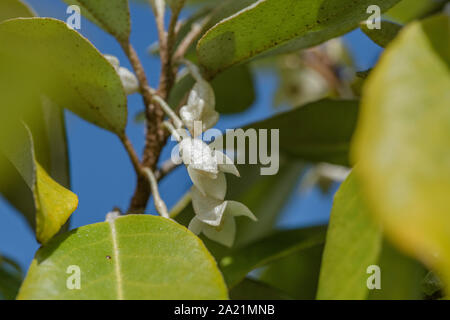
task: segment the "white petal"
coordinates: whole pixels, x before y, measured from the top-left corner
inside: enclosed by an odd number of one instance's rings
[[[227,205],[227,201],[219,200],[205,196],[194,186],[193,186],[191,191],[193,208],[197,218],[204,223],[216,227],[220,225]]]
[[[219,228],[205,225],[202,230],[203,233],[206,237],[223,245],[230,247],[233,245],[235,239],[236,229],[236,225],[233,216],[229,215],[225,215],[223,220],[223,224]]]
[[[139,83],[135,75],[129,70],[123,67],[119,67],[118,74],[121,80],[123,86],[127,95],[129,95],[135,93],[139,91]]]
[[[204,225],[202,222],[195,217],[190,221],[188,228],[190,231],[197,235],[201,233]]]
[[[184,164],[187,166],[200,171],[203,171],[211,177],[216,178],[219,171],[216,158],[213,155],[212,151],[208,145],[199,139],[186,138],[181,141],[180,146],[180,150]]]
[[[228,157],[225,153],[215,150],[214,153],[218,166],[219,170],[223,172],[228,173],[235,175],[239,177],[240,175],[238,170],[236,166],[234,165],[233,160]]]
[[[226,181],[224,173],[220,172],[217,175],[215,179],[208,176],[198,170],[194,169],[190,166],[188,166],[187,169],[190,177],[193,183],[199,190],[203,195],[212,197],[218,200],[224,200],[226,192]]]
[[[107,61],[113,66],[116,71],[117,72],[118,72],[120,64],[119,59],[116,57],[112,55],[105,54],[104,56]]]
[[[226,215],[239,216],[245,216],[249,218],[254,221],[258,220],[250,210],[248,207],[241,203],[236,201],[227,201],[226,214],[225,212]]]

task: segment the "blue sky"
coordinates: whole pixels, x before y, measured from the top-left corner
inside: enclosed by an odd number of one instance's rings
[[[117,137],[82,120],[73,114],[67,113],[67,125],[71,166],[72,188],[79,198],[79,206],[72,218],[72,228],[97,222],[103,221],[107,212],[116,206],[126,209],[135,186],[135,174],[127,156]],[[33,234],[19,214],[0,197],[0,253],[16,260],[26,270],[39,246],[36,241]],[[283,210],[283,218],[279,226],[286,227],[294,227],[322,223],[327,221],[332,203],[332,195],[323,196],[317,188],[305,193],[294,192],[288,204]],[[130,6],[132,19],[132,32],[131,39],[145,67],[151,85],[156,86],[159,75],[159,60],[146,54],[147,47],[157,39],[153,16],[147,6],[132,3]],[[271,105],[273,91],[277,85],[277,79],[272,75],[265,73],[256,77],[257,100],[250,109],[240,114],[229,116],[222,116],[218,125],[218,129],[233,128],[268,117],[275,112]],[[360,70],[364,70],[373,65],[381,50],[359,31],[355,31],[345,36],[345,40],[353,53],[356,63]],[[121,64],[131,69],[127,60],[115,40],[91,23],[83,19],[81,33],[85,36],[103,53],[112,54],[120,58]],[[184,169],[179,168],[161,183],[161,193],[170,208],[191,185]],[[127,133],[139,154],[143,147],[144,126],[133,122],[134,116],[143,108],[140,96],[134,95],[129,97],[129,122]],[[40,16],[46,16],[66,20],[66,4],[58,0],[27,0]],[[155,212],[151,202],[146,212]],[[169,157],[168,148],[161,157],[165,159]]]

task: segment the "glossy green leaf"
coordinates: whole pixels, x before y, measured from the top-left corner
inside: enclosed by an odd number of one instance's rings
[[[289,295],[279,290],[259,281],[250,278],[246,278],[240,283],[236,286],[230,291],[230,298],[233,300],[290,300]]]
[[[267,266],[259,278],[261,282],[268,284],[272,287],[287,293],[291,298],[302,300],[314,300],[316,296],[319,278],[319,274],[323,250],[323,245],[304,250],[292,254],[274,262]]]
[[[381,20],[381,29],[369,29],[365,23],[361,24],[361,30],[378,45],[384,48],[394,39],[403,26],[389,21]]]
[[[20,209],[24,209],[24,214],[28,220],[31,226],[35,227],[36,231],[36,237],[39,242],[45,243],[53,237],[61,228],[78,206],[78,200],[77,196],[53,180],[35,159],[34,146],[30,130],[19,123],[14,131],[8,132],[16,137],[13,143],[8,143],[7,139],[5,135],[0,135],[0,149],[4,156],[2,156],[2,163],[7,162],[12,169],[11,176],[7,176],[3,181],[0,189],[5,192],[6,197],[14,205]],[[32,194],[32,205],[29,197]],[[31,193],[24,187],[27,186]],[[10,182],[12,186],[10,190]]]
[[[0,3],[0,22],[3,22],[5,20],[18,17],[31,17],[35,16],[35,15],[32,9],[27,5],[26,4],[19,0],[2,0]]]
[[[320,274],[317,299],[334,299],[338,300],[345,299],[357,300],[367,298],[368,290],[366,282],[369,276],[366,272],[368,267],[377,264],[381,249],[382,239],[381,229],[373,220],[361,195],[360,188],[352,172],[343,183],[335,196],[328,229]]]
[[[0,84],[8,85],[8,91],[2,88],[2,96],[7,96],[15,106],[9,105],[10,110],[28,107],[29,103],[23,100],[40,101],[43,94],[50,98],[56,105],[69,109],[89,121],[115,133],[122,134],[125,128],[127,116],[126,104],[127,100],[120,80],[112,65],[84,38],[75,31],[69,29],[64,22],[48,18],[29,18],[8,20],[0,24],[0,42],[9,44],[0,48],[0,68],[5,71],[0,76]]]
[[[367,19],[371,15],[366,12],[369,6],[375,4],[374,1],[368,0],[355,1],[351,0],[306,0],[302,1],[294,0],[261,0],[217,24],[205,34],[199,42],[197,48],[199,61],[211,76],[235,64],[240,63],[269,50],[296,50],[313,46],[335,37],[346,33],[356,27],[360,21]],[[378,0],[376,3],[384,12],[400,0]]]
[[[22,282],[22,272],[20,267],[12,260],[7,258],[0,255],[0,300],[14,300],[19,290],[20,286]]]
[[[295,110],[280,114],[272,118],[250,125],[244,128],[267,129],[280,129],[279,133],[280,137],[280,151],[297,158],[301,160],[311,161],[328,162],[338,164],[348,164],[348,154],[350,145],[350,141],[355,127],[358,113],[358,101],[353,101],[324,99],[318,102],[311,103]]]
[[[106,222],[85,226],[54,238],[50,243],[39,250],[34,259],[19,293],[18,299],[227,299],[227,288],[213,258],[206,249],[200,240],[185,228],[165,218],[146,215],[128,215]],[[69,289],[66,285],[71,274],[66,273],[70,266],[78,266],[80,273],[80,289]]]
[[[219,264],[228,286],[232,287],[239,283],[251,271],[290,254],[294,252],[307,249],[324,243],[325,231],[325,227],[313,227],[311,228],[285,231],[281,231],[255,242],[234,250],[219,258]]]
[[[378,65],[372,72],[367,81],[363,94],[361,115],[353,145],[353,156],[358,165],[357,174],[371,209],[381,222],[388,238],[405,252],[417,258],[440,273],[445,284],[450,286],[450,203],[448,195],[450,191],[450,92],[450,53],[448,42],[450,35],[449,16],[437,16],[420,22],[414,22],[404,28],[399,35],[387,48]]]
[[[124,43],[128,42],[131,29],[128,0],[62,0],[70,5],[76,5],[80,6],[82,14],[119,40],[119,42]]]

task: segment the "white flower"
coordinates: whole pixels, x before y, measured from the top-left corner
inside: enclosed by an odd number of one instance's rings
[[[134,74],[129,70],[127,68],[121,67],[120,68],[120,63],[118,58],[114,56],[110,55],[104,55],[104,56],[109,63],[113,66],[119,77],[121,81],[124,88],[126,94],[129,95],[133,94],[139,91],[139,84],[138,80]]]
[[[224,201],[217,210],[217,212],[222,212],[221,215],[222,216],[220,224],[217,226],[212,225],[201,220],[201,216],[197,215],[191,220],[188,228],[196,235],[203,233],[207,238],[229,247],[233,246],[236,231],[236,227],[234,217],[239,216],[245,216],[257,222],[257,219],[247,207],[241,203],[234,201]]]
[[[217,160],[213,154],[209,146],[200,139],[193,139],[188,137],[183,139],[180,143],[180,150],[182,159],[185,165],[189,168],[197,170],[202,171],[213,178],[217,177],[218,172],[219,172]]]
[[[215,110],[215,97],[214,92],[211,86],[208,82],[201,80],[196,83],[190,93],[187,104],[180,109],[180,116],[186,126],[194,137],[194,121],[201,121],[202,125],[202,132],[212,127],[216,124],[219,119],[219,114]],[[200,134],[201,132],[195,132],[195,134]]]

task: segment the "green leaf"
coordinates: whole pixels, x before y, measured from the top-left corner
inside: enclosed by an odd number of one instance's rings
[[[368,78],[363,94],[361,115],[352,148],[353,159],[358,163],[357,174],[369,206],[382,224],[388,239],[405,252],[415,257],[436,270],[446,285],[450,287],[450,203],[448,195],[450,191],[450,122],[450,110],[448,106],[450,99],[450,53],[448,42],[450,35],[449,16],[437,16],[420,22],[414,22],[404,28],[396,39],[388,46],[379,63]]]
[[[183,227],[165,218],[146,215],[127,215],[108,222],[85,226],[54,238],[50,243],[39,250],[34,259],[19,293],[18,299],[227,299],[226,287],[214,260],[199,239]],[[69,276],[66,272],[69,266],[79,266],[81,274],[80,290],[69,290],[66,285]]]
[[[119,135],[123,134],[127,121],[126,97],[120,80],[112,65],[84,38],[76,32],[68,28],[64,22],[48,18],[29,18],[8,20],[0,24],[0,42],[9,44],[0,48],[0,69],[5,70],[0,77],[0,84],[2,88],[9,88],[1,90],[2,95],[7,96],[15,106],[9,106],[10,110],[30,105],[21,101],[27,99],[40,102],[43,93],[57,105],[69,109],[87,120]]]
[[[291,298],[302,300],[313,300],[316,298],[323,247],[324,246],[320,245],[287,256],[268,265],[259,278],[261,282],[268,284],[272,287],[287,293]]]
[[[419,18],[422,18],[428,14],[440,9],[444,6],[447,0],[403,0],[399,2],[399,3],[385,13],[386,18],[393,20],[397,22],[405,24]]]
[[[365,23],[361,24],[360,28],[368,37],[372,39],[375,43],[384,48],[394,39],[403,26],[389,21],[381,20],[381,29],[369,29]]]
[[[351,0],[326,0],[322,1],[312,0],[261,0],[217,24],[204,35],[198,43],[197,50],[199,61],[205,68],[209,75],[213,75],[235,64],[240,63],[269,50],[296,50],[314,46],[330,39],[346,33],[356,27],[359,22],[368,18],[367,9],[374,2],[370,0],[355,1]],[[400,0],[378,0],[377,4],[384,12]]]
[[[2,155],[2,163],[6,162],[12,165],[13,170],[5,178],[2,182],[1,190],[6,192],[7,199],[14,205],[20,209],[24,209],[24,214],[32,227],[36,228],[36,237],[39,242],[45,243],[53,237],[61,228],[78,206],[78,200],[77,196],[53,180],[35,159],[34,148],[31,132],[19,123],[13,131],[8,132],[15,137],[12,143],[8,142],[5,135],[0,135],[0,149],[6,157],[6,161]],[[27,190],[26,185],[32,193]],[[9,188],[11,182],[12,189]],[[31,202],[29,196],[32,195]]]
[[[4,22],[2,21],[13,18],[22,17],[31,17],[35,16],[35,15],[32,9],[27,5],[21,1],[17,0],[2,0],[0,3],[0,22]]]
[[[253,103],[255,99],[255,91],[252,74],[248,66],[236,66],[216,76],[211,82],[216,98],[216,110],[222,114],[227,114],[241,112],[249,108]],[[171,92],[168,103],[174,108],[178,106],[192,88],[195,83],[195,81],[190,74],[186,74],[179,79]]]
[[[335,196],[328,229],[320,274],[317,299],[356,300],[365,299],[369,293],[366,283],[369,276],[366,272],[368,266],[377,264],[381,248],[382,235],[379,226],[373,222],[365,203],[361,197],[360,188],[352,172],[341,186]]]
[[[127,0],[62,0],[70,5],[76,5],[80,6],[82,14],[119,40],[122,43],[128,43],[131,29],[129,7]]]
[[[295,110],[280,114],[274,117],[245,127],[244,129],[250,128],[261,129],[280,129],[279,133],[280,137],[280,151],[284,152],[289,155],[303,160],[317,162],[327,162],[344,165],[348,164],[348,154],[350,145],[350,141],[355,127],[358,113],[358,101],[336,100],[325,99],[318,102],[311,103]]]
[[[246,278],[240,283],[236,286],[230,291],[230,298],[233,300],[290,300],[291,298],[285,293],[275,288],[268,286],[268,285],[254,279]]]
[[[219,264],[226,281],[230,288],[242,281],[249,272],[257,268],[265,265],[271,262],[286,256],[294,252],[307,249],[324,243],[325,231],[325,227],[313,227],[312,228],[284,231],[280,231],[270,236],[240,248],[234,250],[219,258]]]
[[[20,286],[22,282],[22,272],[20,267],[12,260],[7,258],[0,255],[0,300],[14,300],[19,290]]]

